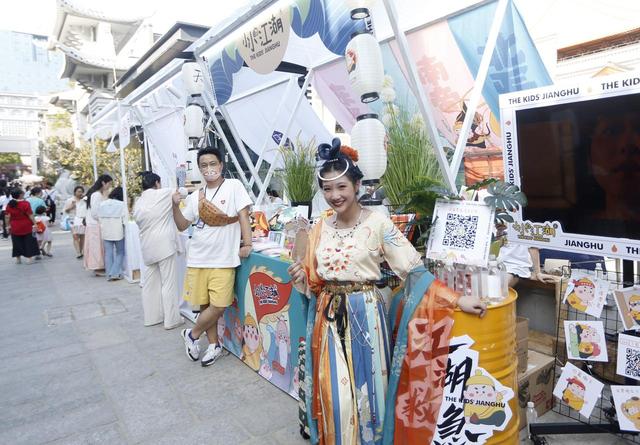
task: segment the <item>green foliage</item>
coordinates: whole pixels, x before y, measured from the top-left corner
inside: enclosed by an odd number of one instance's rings
[[[315,172],[315,160],[316,146],[315,139],[305,142],[297,138],[294,150],[286,146],[279,147],[283,160],[283,168],[279,173],[279,177],[282,179],[287,197],[294,202],[311,202],[316,191]]]
[[[75,174],[78,183],[87,186],[91,185],[94,181],[92,151],[90,143],[83,143],[81,147],[76,148],[72,141],[54,137],[47,140],[44,148],[49,162],[45,171],[58,171],[65,169]],[[125,156],[126,178],[129,198],[131,199],[141,193],[141,186],[140,179],[135,175],[142,170],[141,148],[137,140],[132,139],[131,143],[125,150]],[[112,153],[106,153],[106,147],[107,143],[103,141],[96,141],[95,145],[98,174],[107,173],[113,177],[117,186],[121,184],[120,164],[119,151]]]
[[[71,128],[71,121],[70,116],[68,112],[59,113],[46,116],[52,129],[56,130],[60,129]]]
[[[503,181],[495,181],[488,185],[487,190],[490,196],[485,197],[484,202],[496,209],[495,220],[497,224],[502,224],[515,222],[513,218],[509,213],[516,212],[519,208],[527,205],[527,199],[524,193],[515,185],[507,183]]]
[[[387,131],[387,169],[381,181],[387,198],[395,210],[401,210],[405,212],[422,213],[430,206],[431,194],[424,192],[441,183],[442,177],[433,148],[421,119],[416,114],[411,118],[406,110],[387,105],[386,109]]]
[[[0,153],[0,165],[13,164],[22,164],[21,159],[19,154],[17,153]]]

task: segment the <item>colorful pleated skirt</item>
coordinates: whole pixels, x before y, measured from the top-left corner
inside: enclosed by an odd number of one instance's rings
[[[382,440],[383,422],[391,351],[389,345],[384,303],[378,290],[370,283],[339,283],[327,285],[317,298],[315,309],[315,318],[308,321],[314,325],[310,337],[312,359],[311,370],[306,370],[312,376],[310,409],[312,418],[317,424],[318,441],[320,445],[380,444]]]

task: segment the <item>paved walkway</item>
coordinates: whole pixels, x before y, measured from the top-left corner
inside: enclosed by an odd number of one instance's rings
[[[108,282],[83,270],[80,261],[75,259],[69,234],[54,233],[53,257],[31,265],[16,265],[10,258],[10,241],[0,241],[0,291],[2,308],[0,318],[0,444],[216,444],[309,444],[300,438],[297,427],[297,402],[260,377],[235,357],[229,355],[207,369],[186,359],[178,328],[167,332],[160,326],[144,328],[140,300],[140,288],[125,281]]]
[[[80,261],[75,259],[69,234],[54,232],[53,257],[31,265],[16,265],[10,258],[10,242],[0,240],[0,404],[0,444],[106,444],[110,445],[127,444],[277,444],[296,445],[309,443],[299,437],[297,425],[297,402],[260,377],[234,356],[226,356],[208,369],[186,359],[178,328],[169,332],[158,326],[143,328],[139,286],[122,281],[109,283],[83,270]],[[625,444],[613,436],[599,434],[586,436],[547,436],[551,444]],[[546,421],[567,421],[550,412],[542,418]],[[521,441],[528,444],[522,431]]]

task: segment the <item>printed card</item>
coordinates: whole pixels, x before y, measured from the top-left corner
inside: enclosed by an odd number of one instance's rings
[[[630,335],[620,333],[618,339],[617,362],[616,374],[631,378],[640,381],[640,338]]]
[[[577,411],[584,417],[589,418],[600,396],[604,386],[601,382],[590,376],[572,364],[567,362],[552,394],[571,408]]]
[[[640,432],[640,386],[620,386],[612,385],[611,390],[619,424],[622,431],[627,431]]]
[[[640,329],[640,289],[632,287],[620,290],[614,292],[614,298],[625,330],[636,330]]]
[[[608,362],[608,357],[603,322],[601,321],[568,321],[564,320],[564,326],[566,345],[568,358],[572,360],[578,360]]]
[[[566,289],[563,302],[568,304],[576,310],[590,315],[597,318],[601,316],[602,310],[605,303],[609,285],[607,281],[597,278],[582,271],[573,271],[570,280]]]

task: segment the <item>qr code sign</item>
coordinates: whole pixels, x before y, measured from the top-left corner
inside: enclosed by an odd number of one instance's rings
[[[446,218],[444,238],[442,244],[451,248],[468,249],[470,250],[474,248],[478,222],[478,216],[463,215],[452,213],[448,213]]]
[[[637,378],[640,378],[640,350],[630,348],[626,348],[625,373],[626,375]]]

